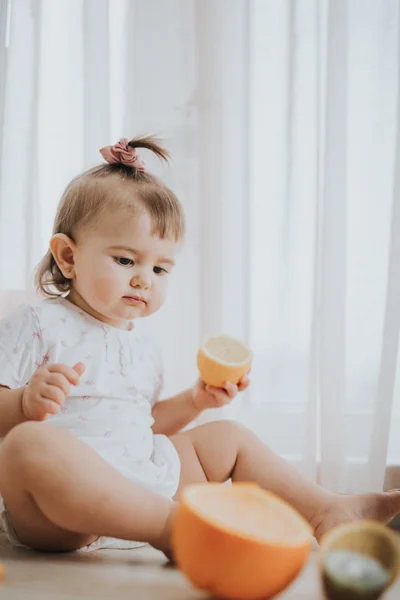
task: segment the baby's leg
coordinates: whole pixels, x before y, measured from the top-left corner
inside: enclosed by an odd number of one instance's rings
[[[174,506],[173,502],[132,483],[113,469],[85,444],[76,439],[67,432],[48,425],[30,422],[17,426],[7,435],[0,452],[0,489],[13,526],[20,542],[37,550],[61,551],[77,549],[93,541],[101,535],[124,539],[148,542],[161,549],[167,549],[169,522]]]
[[[250,431],[231,421],[216,421],[179,434],[171,438],[180,456],[182,465],[180,486],[178,495],[184,486],[190,483],[208,481],[222,482],[232,478],[233,481],[252,481],[282,497],[298,510],[310,523],[314,529],[317,540],[327,530],[344,521],[369,518],[388,523],[400,510],[400,490],[388,493],[349,496],[332,494],[315,484],[309,481],[265,445]]]

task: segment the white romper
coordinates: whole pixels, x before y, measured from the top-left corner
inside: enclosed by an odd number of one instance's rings
[[[7,318],[0,321],[0,385],[15,388],[25,385],[37,368],[46,364],[63,363],[71,367],[78,362],[84,362],[86,369],[77,387],[71,386],[70,394],[58,414],[50,416],[42,425],[50,424],[67,430],[94,449],[102,458],[128,479],[142,484],[157,493],[172,498],[178,488],[180,473],[179,457],[172,442],[164,435],[154,435],[151,429],[153,422],[151,412],[153,404],[159,399],[162,383],[162,371],[160,354],[142,322],[136,320],[133,330],[122,330],[102,323],[63,298],[53,300],[44,300],[20,306]],[[90,549],[109,547],[131,547],[135,544],[101,537]],[[0,515],[4,510],[4,506],[0,506]]]

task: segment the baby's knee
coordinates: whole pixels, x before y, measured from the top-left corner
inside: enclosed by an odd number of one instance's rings
[[[226,419],[212,422],[207,425],[209,428],[212,435],[218,436],[224,439],[232,439],[236,440],[245,438],[253,434],[246,427],[235,421]]]
[[[36,450],[43,451],[43,434],[44,426],[37,422],[28,422],[17,425],[6,435],[1,448],[0,457],[0,463],[8,469],[22,468],[28,463],[33,461],[36,454]]]

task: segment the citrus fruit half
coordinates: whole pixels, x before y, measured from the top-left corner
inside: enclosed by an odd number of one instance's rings
[[[221,387],[228,381],[237,385],[242,377],[249,372],[253,355],[252,352],[245,343],[231,336],[222,333],[222,334],[211,335],[205,338],[198,351],[197,358],[197,364],[200,375],[204,382],[212,386]]]
[[[400,569],[400,544],[399,539],[395,532],[379,522],[371,520],[361,520],[363,521],[347,522],[333,528],[322,537],[319,555],[319,565],[324,587],[329,598],[343,598],[352,593],[354,597],[377,598],[392,584],[397,577]],[[342,564],[343,559],[346,563]]]
[[[288,504],[270,492],[265,491],[256,484],[244,483],[234,483],[230,486],[220,484],[209,483],[189,486],[184,490],[173,522],[172,545],[175,559],[178,565],[194,586],[206,590],[219,597],[229,599],[253,600],[269,598],[279,593],[295,578],[307,560],[311,548],[312,532],[307,522]]]

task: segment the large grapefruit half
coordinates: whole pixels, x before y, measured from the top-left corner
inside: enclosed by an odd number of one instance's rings
[[[286,588],[298,574],[306,562],[311,548],[312,532],[307,522],[288,504],[272,493],[265,491],[256,484],[244,483],[234,483],[230,486],[221,484],[208,483],[188,486],[183,492],[173,525],[172,544],[176,562],[194,586],[206,590],[219,597],[228,599],[255,600],[272,597]]]

